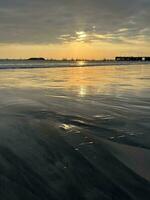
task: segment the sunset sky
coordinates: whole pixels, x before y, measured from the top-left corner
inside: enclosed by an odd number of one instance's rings
[[[24,58],[33,57],[58,58],[84,58],[95,59],[112,58],[118,55],[149,56],[150,54],[150,0],[0,0],[0,58]]]

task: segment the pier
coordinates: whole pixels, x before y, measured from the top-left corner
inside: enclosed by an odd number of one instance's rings
[[[118,61],[127,61],[138,62],[142,61],[141,62],[143,61],[148,62],[146,61],[150,61],[150,57],[116,57],[115,60]]]

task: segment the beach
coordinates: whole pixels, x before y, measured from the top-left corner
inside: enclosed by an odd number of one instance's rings
[[[104,66],[56,66],[42,68],[40,63],[40,67],[34,69],[30,66],[22,67],[5,67],[15,65],[13,62],[5,65],[4,67],[1,63],[0,78],[0,186],[1,199],[16,200],[90,200],[150,200],[150,194],[150,96],[150,64],[119,65],[111,64]]]

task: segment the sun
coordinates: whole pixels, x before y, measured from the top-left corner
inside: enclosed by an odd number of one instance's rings
[[[76,40],[79,41],[84,41],[87,37],[87,35],[85,31],[80,31],[78,32],[77,30],[76,34],[77,36]]]

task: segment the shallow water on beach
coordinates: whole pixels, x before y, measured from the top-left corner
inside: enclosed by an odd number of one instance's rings
[[[13,200],[50,200],[96,200],[100,199],[131,200],[146,200],[150,199],[150,92],[150,65],[117,66],[72,67],[67,67],[43,69],[14,69],[0,70],[0,171],[0,191],[2,200],[8,199]]]

